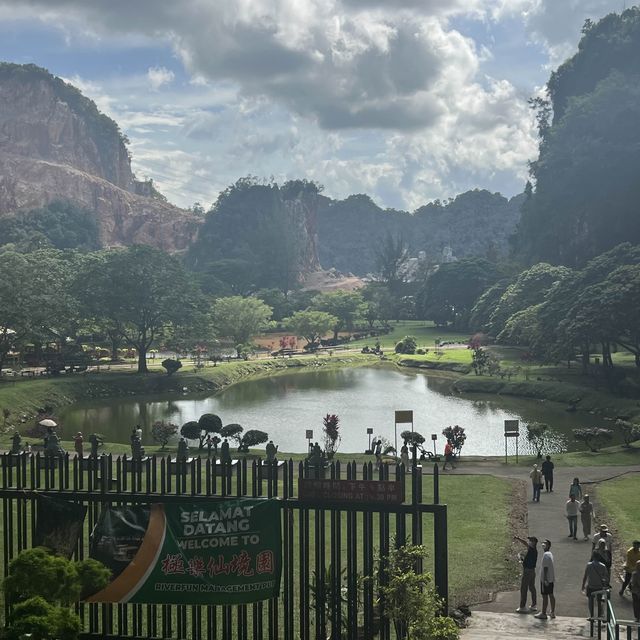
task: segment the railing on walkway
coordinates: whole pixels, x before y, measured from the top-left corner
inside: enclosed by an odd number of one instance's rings
[[[594,592],[589,596],[593,603],[593,616],[589,618],[590,626],[590,636],[595,637],[596,633],[598,640],[602,640],[604,636],[608,640],[640,640],[640,622],[629,620],[617,620],[613,604],[611,600],[611,589],[606,589]],[[622,630],[626,635],[621,635]]]
[[[280,597],[250,605],[207,606],[138,604],[78,604],[85,638],[189,638],[193,640],[263,640],[304,640],[334,638],[377,638],[391,640],[396,636],[381,603],[378,582],[362,579],[375,574],[394,541],[424,544],[432,550],[434,583],[445,604],[448,593],[447,506],[439,503],[437,466],[433,475],[434,503],[422,504],[423,468],[415,463],[410,470],[401,465],[343,464],[337,462],[324,469],[290,461],[275,463],[243,459],[227,465],[206,457],[177,462],[168,457],[150,456],[140,460],[108,455],[82,459],[75,457],[46,458],[39,454],[1,455],[2,475],[0,481],[0,523],[2,527],[2,575],[6,576],[10,560],[34,543],[37,495],[62,498],[87,507],[87,515],[74,554],[79,560],[88,556],[90,535],[103,507],[142,504],[186,500],[205,504],[235,497],[275,497],[281,500],[282,553],[283,567]],[[396,480],[402,484],[403,504],[316,502],[300,500],[297,479],[318,477],[366,482]]]

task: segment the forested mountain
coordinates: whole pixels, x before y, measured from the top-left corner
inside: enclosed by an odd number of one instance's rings
[[[474,190],[462,194],[445,203],[436,201],[419,208],[414,213],[380,208],[367,195],[355,195],[339,201],[321,197],[318,210],[319,254],[322,266],[333,266],[342,271],[363,275],[376,271],[376,248],[387,234],[402,238],[407,245],[411,255],[417,256],[419,252],[425,252],[425,257],[435,262],[441,261],[449,247],[454,257],[487,256],[494,260],[507,254],[509,236],[513,233],[520,216],[519,208],[524,196],[508,199],[497,193],[491,193],[485,190]]]
[[[548,84],[548,102],[537,101],[541,141],[538,159],[531,165],[535,188],[529,190],[515,242],[517,253],[529,262],[545,261],[580,267],[591,258],[625,241],[640,243],[640,8],[634,7],[619,14],[608,15],[596,24],[589,22],[585,24],[578,52],[552,74]]]
[[[0,219],[16,216],[13,220],[4,220],[0,230],[11,229],[11,234],[0,238],[0,245],[17,235],[24,240],[26,231],[37,229],[45,219],[54,224],[71,211],[80,208],[95,219],[99,245],[108,246],[142,243],[173,251],[184,249],[191,242],[199,222],[192,213],[169,204],[153,187],[152,181],[137,181],[131,170],[126,138],[114,121],[99,111],[94,102],[87,98],[76,88],[38,66],[0,63]],[[64,201],[70,206],[56,209],[47,213],[50,204]],[[37,220],[31,222],[27,214],[34,210]],[[19,228],[24,221],[25,234]]]

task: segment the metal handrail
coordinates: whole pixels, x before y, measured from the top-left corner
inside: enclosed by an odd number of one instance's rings
[[[621,627],[626,627],[626,640],[632,640],[633,629],[635,628],[637,632],[636,639],[640,640],[640,622],[628,620],[617,620],[613,604],[611,600],[611,589],[609,588],[593,592],[589,598],[596,598],[597,609],[594,608],[596,615],[589,618],[590,626],[590,636],[594,638],[594,627],[597,623],[597,638],[601,640],[603,628],[606,629],[606,640],[620,640],[620,631]],[[603,599],[607,603],[603,612],[601,608],[601,603]]]

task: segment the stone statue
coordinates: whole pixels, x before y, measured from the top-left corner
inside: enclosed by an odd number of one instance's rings
[[[177,460],[181,462],[185,462],[188,457],[188,448],[189,450],[188,444],[185,438],[181,437],[178,443]]]
[[[231,463],[230,447],[227,439],[225,438],[221,446],[221,463]]]
[[[19,433],[16,431],[12,437],[12,444],[11,453],[16,455],[21,453],[21,445],[22,439]]]
[[[278,448],[277,445],[276,447],[271,439],[266,446],[266,458],[267,462],[272,463],[276,460],[276,456]]]
[[[317,466],[323,466],[324,462],[324,455],[322,450],[317,441],[313,446],[310,458],[310,464]]]
[[[140,439],[136,435],[132,440],[131,444],[132,456],[133,459],[139,460],[144,456],[145,452],[144,448],[141,443]]]
[[[60,445],[60,439],[50,426],[45,437],[45,442],[44,455],[47,457],[56,457],[61,456],[65,454],[65,452]]]

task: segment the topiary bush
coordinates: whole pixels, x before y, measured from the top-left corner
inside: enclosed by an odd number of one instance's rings
[[[415,354],[417,346],[417,342],[415,337],[411,336],[406,336],[395,345],[395,352],[402,354]]]

